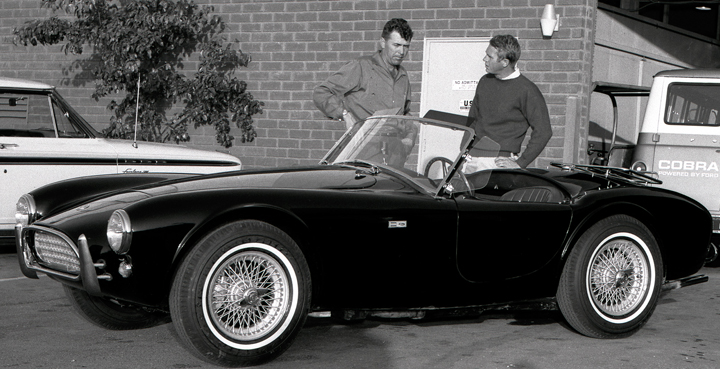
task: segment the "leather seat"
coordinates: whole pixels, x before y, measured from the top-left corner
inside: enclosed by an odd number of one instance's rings
[[[526,187],[510,190],[501,196],[501,201],[526,202],[546,203],[562,201],[562,194],[555,188],[543,186],[533,186],[531,187]]]

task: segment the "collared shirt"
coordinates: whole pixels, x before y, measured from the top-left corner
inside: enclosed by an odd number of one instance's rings
[[[411,94],[409,78],[403,66],[397,66],[397,75],[393,77],[387,64],[378,51],[372,55],[365,56],[349,62],[338,71],[330,76],[313,90],[313,101],[320,111],[330,118],[341,119],[343,110],[347,110],[357,119],[365,119],[377,111],[392,109],[401,115],[409,113]]]
[[[514,70],[511,74],[504,78],[498,78],[501,80],[508,80],[512,79],[517,78],[521,75],[520,71],[516,66]]]

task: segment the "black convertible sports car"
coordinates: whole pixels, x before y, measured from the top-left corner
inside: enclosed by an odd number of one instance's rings
[[[318,166],[242,171],[208,175],[144,174],[96,176],[54,183],[23,196],[17,204],[17,243],[20,266],[27,277],[36,278],[39,271],[62,283],[68,297],[77,312],[91,322],[109,329],[143,328],[166,320],[168,311],[182,343],[199,358],[221,365],[253,365],[276,358],[290,345],[311,311],[330,311],[337,317],[363,316],[375,312],[420,313],[427,310],[478,309],[517,302],[545,301],[557,306],[571,326],[583,335],[604,338],[632,335],[652,316],[660,291],[706,281],[707,277],[694,274],[702,267],[711,234],[711,216],[701,204],[681,194],[646,186],[653,179],[628,170],[594,166],[560,165],[547,170],[494,169],[465,174],[463,165],[472,144],[484,148],[489,158],[497,155],[497,144],[460,125],[419,118],[386,116],[370,118],[348,130]]]

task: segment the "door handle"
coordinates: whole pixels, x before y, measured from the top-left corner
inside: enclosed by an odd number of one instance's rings
[[[9,147],[18,147],[18,145],[17,144],[9,143],[0,143],[0,149],[5,149]]]

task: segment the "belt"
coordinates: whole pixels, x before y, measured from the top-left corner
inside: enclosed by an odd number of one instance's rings
[[[497,152],[489,150],[485,150],[473,148],[470,151],[470,155],[473,157],[506,157],[519,156],[518,153],[513,152],[505,150],[501,150]]]

